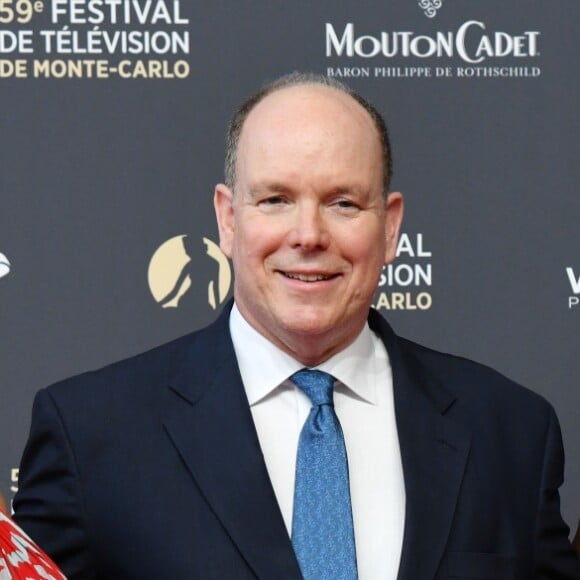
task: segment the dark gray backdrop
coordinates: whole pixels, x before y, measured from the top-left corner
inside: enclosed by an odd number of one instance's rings
[[[17,483],[13,480],[28,429],[33,393],[52,382],[136,353],[206,324],[216,316],[207,299],[208,283],[217,283],[216,261],[207,256],[202,237],[217,241],[212,204],[213,185],[222,178],[223,136],[228,119],[238,102],[264,82],[294,69],[370,75],[363,78],[344,78],[376,104],[389,121],[394,149],[395,187],[407,196],[405,227],[415,255],[417,235],[422,236],[423,256],[401,255],[401,263],[431,269],[432,284],[381,286],[376,297],[392,303],[393,293],[406,293],[406,309],[381,310],[400,333],[428,345],[485,362],[546,397],[553,403],[561,420],[568,462],[562,495],[564,516],[575,528],[580,505],[580,426],[578,421],[579,329],[580,306],[568,307],[577,296],[565,268],[579,277],[578,224],[580,218],[577,105],[579,84],[577,25],[580,21],[580,3],[572,0],[544,3],[445,1],[441,3],[410,0],[355,2],[347,1],[236,3],[215,0],[177,3],[187,24],[172,22],[101,22],[101,31],[189,31],[189,54],[123,54],[121,49],[89,55],[65,42],[47,55],[41,31],[75,30],[81,39],[96,26],[75,22],[69,14],[53,22],[50,1],[27,22],[0,23],[0,31],[28,30],[35,40],[33,53],[10,51],[6,39],[0,61],[26,60],[26,78],[0,78],[0,250],[12,267],[0,281],[0,491],[10,499]],[[379,55],[368,57],[327,52],[327,23],[340,35],[352,22],[356,37],[409,32],[435,39],[439,33],[455,33],[471,20],[465,47],[473,59],[483,33],[490,37],[486,59],[477,64],[465,62],[455,48],[453,56]],[[185,79],[123,78],[111,71],[108,78],[36,78],[33,60],[64,62],[102,58],[110,68],[155,60],[187,63],[190,72]],[[151,257],[164,242],[179,235],[188,235],[191,285],[176,308],[162,308],[150,293],[147,274]],[[411,67],[450,67],[452,77],[409,78]],[[491,76],[464,78],[456,74],[471,67],[485,67]],[[431,308],[410,310],[419,293],[430,295]],[[518,55],[490,56],[490,49],[506,50],[511,41]],[[374,77],[374,67],[388,67],[390,78]],[[358,47],[368,54],[375,41],[363,38]],[[415,45],[424,54],[430,41],[423,39]],[[175,280],[181,268],[168,267]]]

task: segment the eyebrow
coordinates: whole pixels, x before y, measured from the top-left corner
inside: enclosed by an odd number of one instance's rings
[[[262,182],[255,184],[248,189],[251,194],[258,193],[268,192],[286,194],[293,192],[291,191],[294,189],[280,182],[274,181],[270,182]]]
[[[270,181],[266,182],[261,182],[254,185],[249,188],[249,191],[252,195],[266,192],[270,193],[291,194],[294,190],[294,188],[278,181]],[[345,186],[337,185],[326,191],[325,195],[330,196],[345,194],[368,197],[368,192],[363,188],[357,185],[343,185]]]

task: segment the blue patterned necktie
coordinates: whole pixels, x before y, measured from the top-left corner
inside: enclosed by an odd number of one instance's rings
[[[349,485],[347,456],[342,430],[333,405],[333,389],[334,377],[321,371],[302,369],[289,378],[312,400],[313,406],[300,434],[297,457],[292,532],[292,542],[302,574],[306,580],[357,580],[356,556]]]

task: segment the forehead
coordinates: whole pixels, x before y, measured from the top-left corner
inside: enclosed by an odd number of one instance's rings
[[[277,155],[292,156],[317,156],[321,163],[326,160],[339,158],[348,163],[365,158],[373,164],[380,163],[382,157],[379,133],[369,113],[349,95],[335,88],[321,85],[298,85],[277,90],[260,101],[249,114],[243,126],[238,146],[238,160],[243,164],[259,157],[262,162]]]

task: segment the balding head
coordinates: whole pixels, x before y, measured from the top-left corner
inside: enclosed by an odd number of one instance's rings
[[[252,110],[269,95],[282,90],[303,86],[315,86],[331,88],[342,93],[358,103],[367,114],[372,122],[381,148],[383,193],[387,196],[392,175],[392,156],[387,126],[381,114],[364,98],[346,85],[334,79],[321,75],[295,72],[279,78],[267,84],[243,103],[234,114],[228,128],[226,139],[225,182],[231,189],[235,191],[239,140],[246,120]]]

